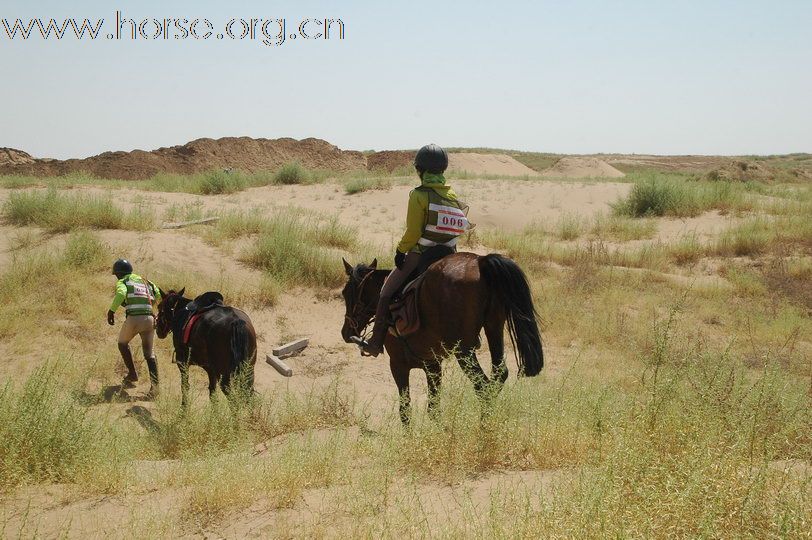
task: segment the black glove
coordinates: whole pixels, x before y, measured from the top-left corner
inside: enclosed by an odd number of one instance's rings
[[[398,269],[402,269],[403,265],[404,264],[406,255],[396,250],[396,253],[394,259],[396,268]]]
[[[107,315],[107,321],[109,325],[113,326],[115,323],[115,315],[113,311],[108,310]]]

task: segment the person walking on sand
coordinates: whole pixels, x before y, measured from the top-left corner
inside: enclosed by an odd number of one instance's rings
[[[136,334],[140,335],[144,357],[148,367],[151,385],[150,394],[155,398],[159,393],[159,383],[157,361],[153,349],[155,320],[153,314],[153,306],[157,306],[161,298],[161,289],[148,280],[134,273],[131,263],[125,259],[119,259],[114,262],[112,272],[117,278],[115,295],[107,315],[107,321],[112,327],[115,323],[115,312],[122,305],[125,309],[125,320],[121,327],[118,339],[118,348],[128,372],[124,378],[123,386],[133,388],[138,378],[129,344]]]
[[[422,184],[410,191],[405,232],[396,249],[395,258],[396,267],[385,280],[377,306],[372,336],[368,343],[362,344],[362,354],[378,357],[382,350],[389,324],[389,306],[394,295],[418,266],[422,253],[429,248],[440,245],[449,247],[456,251],[457,238],[470,227],[467,217],[467,206],[460,202],[443,175],[448,166],[448,156],[445,150],[436,144],[431,144],[421,147],[415,157],[414,165]]]

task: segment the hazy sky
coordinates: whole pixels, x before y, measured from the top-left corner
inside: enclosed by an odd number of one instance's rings
[[[812,151],[812,1],[597,2],[575,1],[432,2],[222,1],[90,1],[82,2],[2,0],[0,18],[104,18],[103,36],[96,40],[50,39],[9,40],[0,20],[0,145],[23,149],[39,157],[83,157],[107,150],[154,149],[205,136],[319,137],[348,149],[415,148],[431,140],[445,146],[483,146],[566,153],[610,152],[731,154]],[[341,18],[345,24],[345,40],[288,40],[280,46],[266,46],[259,40],[105,39],[114,29],[116,8],[127,18],[209,19],[219,32],[231,18],[285,18],[289,35],[303,18]]]

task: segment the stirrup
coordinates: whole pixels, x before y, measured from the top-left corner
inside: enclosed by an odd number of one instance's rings
[[[364,350],[369,346],[369,342],[358,336],[351,336],[349,340],[359,346],[360,352],[362,356],[369,357],[374,356],[369,353]]]

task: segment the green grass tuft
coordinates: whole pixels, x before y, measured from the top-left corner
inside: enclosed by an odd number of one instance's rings
[[[305,184],[311,182],[312,176],[299,162],[291,162],[284,165],[278,170],[274,176],[274,182],[280,184],[288,185],[297,184]]]
[[[148,230],[154,226],[155,218],[152,212],[138,205],[134,205],[128,210],[124,210],[117,206],[111,197],[101,197],[79,194],[64,194],[51,189],[46,191],[12,192],[3,206],[3,216],[7,222],[18,226],[33,225],[39,226],[51,232],[68,232],[78,228]]]
[[[347,181],[344,186],[346,193],[351,195],[370,190],[390,190],[394,182],[389,178],[354,178]]]

